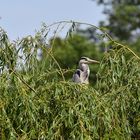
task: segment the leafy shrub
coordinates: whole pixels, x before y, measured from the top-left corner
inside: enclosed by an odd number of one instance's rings
[[[138,139],[140,136],[140,87],[140,82],[139,57],[131,50],[129,48],[111,40],[111,44],[113,48],[104,53],[104,55],[101,61],[97,75],[98,79],[95,87],[91,86],[75,84],[70,81],[66,82],[63,69],[60,66],[53,54],[52,48],[42,41],[42,37],[38,34],[34,37],[28,36],[12,46],[7,36],[5,40],[0,39],[0,60],[1,64],[0,91],[0,139],[47,139],[51,140],[64,139],[74,139],[78,140],[85,139],[89,140],[104,139],[129,139],[134,138]],[[41,55],[38,59],[38,49]],[[9,60],[13,60],[14,64]],[[2,36],[7,34],[3,33]]]

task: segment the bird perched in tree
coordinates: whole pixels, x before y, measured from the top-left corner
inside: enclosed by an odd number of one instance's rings
[[[79,67],[75,72],[73,76],[72,81],[76,83],[80,83],[83,84],[81,83],[88,84],[89,83],[89,79],[90,71],[88,64],[95,63],[97,63],[98,65],[99,61],[93,60],[87,57],[81,57],[80,61],[79,62]]]

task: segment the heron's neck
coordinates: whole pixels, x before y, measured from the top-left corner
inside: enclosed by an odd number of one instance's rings
[[[89,71],[89,66],[88,65],[83,63],[79,63],[79,69],[81,69],[83,71]]]

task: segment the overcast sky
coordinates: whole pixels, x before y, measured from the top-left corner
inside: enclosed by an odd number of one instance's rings
[[[72,20],[91,23],[95,25],[98,25],[99,20],[105,19],[105,17],[102,13],[103,8],[90,0],[0,0],[0,18],[1,16],[0,22],[0,26],[6,30],[10,38],[10,39],[14,40],[18,38],[18,37],[22,37],[31,34],[32,36],[35,32],[35,29],[39,30],[41,26],[41,23],[44,22],[48,24],[50,24],[57,21],[66,20]]]

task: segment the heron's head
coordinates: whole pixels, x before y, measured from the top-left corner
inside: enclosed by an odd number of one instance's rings
[[[99,61],[94,60],[87,57],[81,57],[80,61],[78,62],[81,64],[89,64],[94,63],[99,64]]]

